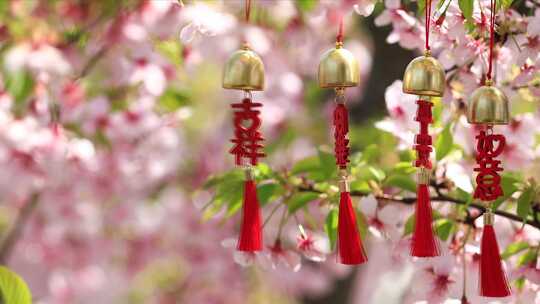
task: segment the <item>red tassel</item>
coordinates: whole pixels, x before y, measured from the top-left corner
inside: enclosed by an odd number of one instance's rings
[[[494,229],[492,225],[485,225],[483,231],[481,243],[480,270],[480,295],[486,297],[506,297],[511,295],[511,291],[504,270],[503,270],[497,241]]]
[[[429,195],[429,171],[432,167],[430,156],[432,149],[432,139],[429,133],[429,124],[433,122],[432,110],[433,104],[428,100],[419,99],[417,102],[418,107],[415,119],[420,125],[419,132],[415,138],[415,144],[414,148],[417,152],[417,159],[414,165],[419,168],[419,178],[417,188],[417,200],[415,214],[415,227],[411,247],[411,255],[417,257],[432,257],[439,256],[439,245],[437,239],[435,238],[432,226],[432,210]]]
[[[340,258],[340,262],[343,264],[352,265],[361,264],[368,261],[362,244],[357,226],[355,211],[353,208],[351,197],[349,192],[341,192],[338,223],[338,250]]]
[[[244,194],[243,209],[241,229],[237,247],[238,251],[248,251],[250,252],[262,250],[263,240],[261,222],[261,214],[257,194],[256,185],[253,180],[246,180],[244,187]]]
[[[411,255],[417,257],[432,257],[439,256],[439,247],[437,239],[435,238],[432,226],[432,210],[429,195],[429,187],[425,184],[419,184],[417,187],[417,201],[415,213],[415,227],[412,240]]]

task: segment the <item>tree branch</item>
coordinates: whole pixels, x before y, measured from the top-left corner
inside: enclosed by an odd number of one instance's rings
[[[476,219],[486,212],[486,208],[480,204],[476,203],[471,203],[467,204],[467,202],[443,194],[438,190],[437,191],[438,195],[430,197],[431,201],[451,203],[458,205],[468,205],[469,208],[473,208],[481,212],[478,216],[471,216],[469,212],[466,219],[463,221],[465,224],[474,225],[474,220]],[[374,195],[376,199],[394,202],[409,205],[415,204],[417,197],[403,197],[384,194]],[[501,210],[493,210],[492,212],[495,214],[513,221],[524,222],[522,218],[518,215]],[[316,189],[311,185],[303,185],[298,187],[298,191],[303,191],[319,193],[324,193],[321,191]],[[525,223],[540,230],[540,223],[534,220],[526,220]],[[349,193],[353,196],[362,197],[372,194],[358,191],[352,191]],[[435,189],[438,189],[436,185]]]
[[[23,232],[23,228],[37,206],[39,201],[39,194],[33,194],[27,202],[21,209],[11,229],[4,239],[0,247],[0,263],[5,265],[15,244]]]

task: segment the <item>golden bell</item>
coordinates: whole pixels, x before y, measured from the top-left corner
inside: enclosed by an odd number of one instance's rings
[[[338,43],[335,48],[329,50],[323,54],[320,60],[318,71],[319,86],[323,88],[340,88],[357,86],[359,82],[359,63],[351,52],[343,48],[341,43]]]
[[[445,85],[445,73],[443,68],[439,62],[428,54],[425,56],[421,56],[416,58],[409,63],[405,71],[403,79],[403,92],[410,94],[419,95],[440,97],[443,96]]]
[[[233,89],[251,91],[260,91],[264,89],[264,66],[260,56],[253,51],[245,44],[241,49],[234,52],[229,58],[226,63],[223,71],[222,86],[226,89]]]
[[[469,100],[467,118],[469,123],[474,124],[509,124],[509,103],[507,98],[503,92],[494,86],[486,85],[475,90]]]

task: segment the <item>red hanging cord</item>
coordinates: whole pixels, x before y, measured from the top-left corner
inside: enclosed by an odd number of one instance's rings
[[[490,46],[489,60],[488,65],[489,63],[488,71],[486,77],[489,80],[493,79],[492,78],[493,59],[494,37],[494,33],[496,10],[496,0],[491,0],[491,5],[490,26],[490,41],[489,48]]]
[[[344,33],[344,25],[343,16],[341,16],[340,19],[338,31],[338,33],[336,37],[336,41],[339,43],[343,43]]]
[[[431,18],[431,0],[426,0],[425,15],[425,30],[426,34],[425,43],[425,48],[426,50],[430,50],[429,39],[430,28]]]
[[[245,5],[245,19],[246,23],[248,23],[250,18],[251,6],[251,0],[246,0]]]

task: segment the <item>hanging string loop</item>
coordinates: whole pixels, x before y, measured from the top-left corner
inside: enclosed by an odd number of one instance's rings
[[[490,22],[490,31],[489,50],[490,48],[488,63],[488,70],[486,76],[487,82],[486,80],[486,85],[491,85],[492,83],[492,75],[493,65],[494,53],[493,55],[494,41],[495,22],[496,16],[496,0],[491,0],[491,4],[490,11],[491,9]]]

